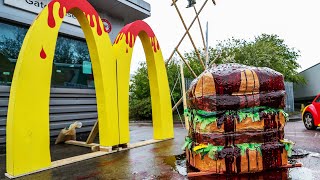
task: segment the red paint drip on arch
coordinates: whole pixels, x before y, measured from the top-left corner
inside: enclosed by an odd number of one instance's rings
[[[61,19],[64,18],[64,7],[67,13],[68,12],[72,9],[76,8],[80,9],[86,16],[89,15],[90,17],[90,25],[92,28],[96,27],[98,36],[102,35],[102,31],[106,32],[105,28],[100,24],[100,18],[97,12],[87,0],[52,0],[48,5],[48,12],[49,10],[48,17],[48,26],[52,28],[55,28],[56,24],[56,20],[54,14],[53,8],[55,3],[59,3],[60,4],[59,11],[59,16]]]
[[[115,41],[115,44],[118,44],[121,39],[122,39],[125,34],[126,38],[126,44],[131,48],[133,48],[136,38],[139,34],[141,32],[145,32],[148,36],[150,39],[151,44],[154,52],[156,52],[160,50],[160,46],[158,41],[154,33],[149,25],[143,21],[139,20],[125,26],[120,32]]]
[[[47,56],[45,50],[44,52],[43,46],[40,52],[40,56],[42,59],[46,59]]]

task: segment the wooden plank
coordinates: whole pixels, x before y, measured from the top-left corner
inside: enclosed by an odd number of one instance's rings
[[[59,167],[64,166],[70,164],[71,164],[85,160],[86,160],[102,156],[113,153],[116,151],[111,152],[107,152],[97,151],[99,152],[95,152],[87,154],[77,156],[65,159],[52,162],[51,167],[50,169]]]
[[[198,25],[199,25],[200,32],[202,39],[204,50],[206,47],[206,41],[205,40],[203,31],[201,23],[199,16],[197,16]],[[193,6],[193,8],[195,12],[195,14],[198,14],[197,10],[195,6]]]
[[[197,78],[197,76],[191,67],[188,62],[183,56],[177,48],[176,51],[187,67],[191,73],[194,77],[195,78]]]
[[[148,140],[135,143],[129,143],[127,148],[123,148],[126,149],[130,149],[139,147],[144,146],[151,144],[160,142],[164,141],[166,140],[157,140],[151,139],[152,140]],[[170,139],[165,139],[168,140]]]
[[[51,169],[57,168],[60,167],[71,164],[82,161],[98,157],[103,156],[109,154],[110,154],[110,152],[104,152],[98,151],[99,152],[95,152],[83,155],[73,157],[65,159],[52,162],[50,167],[41,169],[39,170],[24,174],[17,176],[13,176],[7,173],[5,173],[5,176],[10,179],[20,178],[26,176],[41,172]]]
[[[86,154],[73,157],[65,159],[52,162],[50,167],[35,171],[17,176],[13,176],[9,174],[5,173],[5,176],[11,179],[22,177],[40,172],[68,165],[82,161],[99,157],[110,154],[127,150],[151,144],[165,141],[171,139],[166,139],[164,140],[149,140],[131,144],[130,147],[121,149],[122,150],[113,150],[109,152],[100,151]]]
[[[168,65],[168,63],[172,60],[174,55],[176,51],[176,49],[178,49],[181,44],[182,43],[184,39],[187,34],[187,31],[191,31],[190,30],[194,23],[197,19],[200,14],[204,8],[208,1],[209,0],[206,0],[203,4],[200,9],[196,15],[196,16],[192,21],[190,25],[187,30],[182,37],[176,47],[171,54],[166,62],[166,65]]]
[[[65,144],[68,144],[78,146],[91,148],[95,146],[101,146],[99,144],[93,143],[88,144],[85,142],[80,141],[68,140],[70,141],[65,141]]]
[[[87,144],[93,143],[99,131],[98,120],[97,120],[94,125],[86,141]]]
[[[299,163],[292,164],[288,164],[281,167],[283,168],[288,168],[301,167],[303,166],[303,164],[298,162]]]
[[[113,152],[112,147],[110,147],[100,146],[99,149],[100,147],[100,151],[107,152],[112,152],[112,150]],[[117,151],[119,151],[118,148]]]
[[[88,143],[80,141],[68,140],[70,141],[66,141],[65,144],[73,145],[78,146],[84,147],[91,148],[92,151],[94,152],[99,151],[110,152],[112,151],[112,147],[108,147],[100,146],[99,144],[93,143],[88,144]]]
[[[191,43],[194,48],[194,50],[198,58],[198,59],[203,67],[204,71],[206,68],[200,54],[198,49],[195,44],[190,32],[188,31],[190,30],[187,26],[181,13],[179,9],[174,0],[172,0],[174,6],[182,23],[184,28],[185,28],[186,31]],[[208,0],[206,0],[205,4],[206,4]],[[198,14],[197,17],[198,19]]]
[[[182,63],[180,63],[180,72],[181,76],[182,88],[182,92],[183,104],[184,110],[187,109],[187,101],[186,96],[185,85],[185,81],[183,67]],[[189,124],[188,117],[186,115],[182,115],[184,116],[185,123],[185,127],[188,131],[189,129]]]
[[[183,100],[182,96],[177,103],[176,103],[172,109],[172,112],[174,112],[183,101]]]

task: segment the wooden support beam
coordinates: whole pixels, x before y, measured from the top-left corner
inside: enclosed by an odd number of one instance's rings
[[[215,65],[215,61],[222,55],[220,54],[218,54],[212,62],[210,62],[209,67],[213,65],[214,63]]]
[[[197,16],[197,20],[199,25],[201,35],[203,43],[204,49],[206,48],[206,45],[204,36],[202,27],[201,22],[199,16]],[[195,13],[198,14],[198,13],[195,6],[193,6]]]
[[[197,78],[197,76],[189,64],[182,55],[179,51],[178,48],[176,51],[179,55],[180,57],[186,65],[187,67],[194,77],[195,78]]]
[[[177,108],[183,101],[183,100],[182,96],[177,103],[176,103],[172,109],[172,112],[174,112]]]
[[[111,152],[114,150],[112,149],[114,148],[110,147],[101,146],[99,147],[100,151],[105,152]]]
[[[183,104],[184,110],[187,109],[186,91],[184,74],[183,67],[182,63],[180,63],[180,70],[182,85],[182,92]],[[184,115],[183,114],[185,121],[185,126],[188,131],[189,129],[189,124],[188,117]]]
[[[204,62],[203,62],[199,52],[196,46],[190,33],[188,28],[187,27],[180,11],[174,0],[172,0],[174,6],[176,10],[183,25],[183,26],[185,29],[189,38],[196,53],[196,55],[197,55],[200,62],[204,69],[205,69],[205,67]],[[198,16],[197,17],[198,19]]]
[[[87,144],[89,144],[93,143],[99,131],[98,120],[97,120],[94,125],[86,141]]]
[[[135,143],[129,143],[127,148],[125,149],[130,149],[139,147],[147,145],[156,143],[161,142],[166,140],[160,140],[150,139],[152,140],[148,140]],[[167,140],[169,140],[168,138]]]
[[[186,31],[182,37],[174,50],[171,54],[166,63],[166,65],[170,62],[173,57],[174,53],[175,53],[176,49],[178,49],[184,39],[187,34],[187,33]],[[200,14],[205,6],[207,4],[208,0],[206,0],[200,9],[196,16],[191,23],[187,30],[189,31],[193,25],[197,18]]]
[[[101,146],[99,144],[93,143],[87,144],[86,142],[71,140],[63,142],[66,144],[78,146],[87,147],[92,148],[90,147],[97,146]]]

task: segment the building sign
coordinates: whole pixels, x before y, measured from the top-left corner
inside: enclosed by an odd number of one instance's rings
[[[4,0],[4,4],[8,5],[25,10],[36,14],[40,13],[45,6],[51,1],[49,0]],[[68,12],[64,19],[64,22],[78,26],[80,26],[80,25],[75,16]]]

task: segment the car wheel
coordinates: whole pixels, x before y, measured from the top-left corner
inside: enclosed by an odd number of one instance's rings
[[[308,112],[306,112],[303,117],[303,121],[305,126],[308,130],[312,130],[316,129],[316,125],[315,127],[314,122],[312,114]]]

